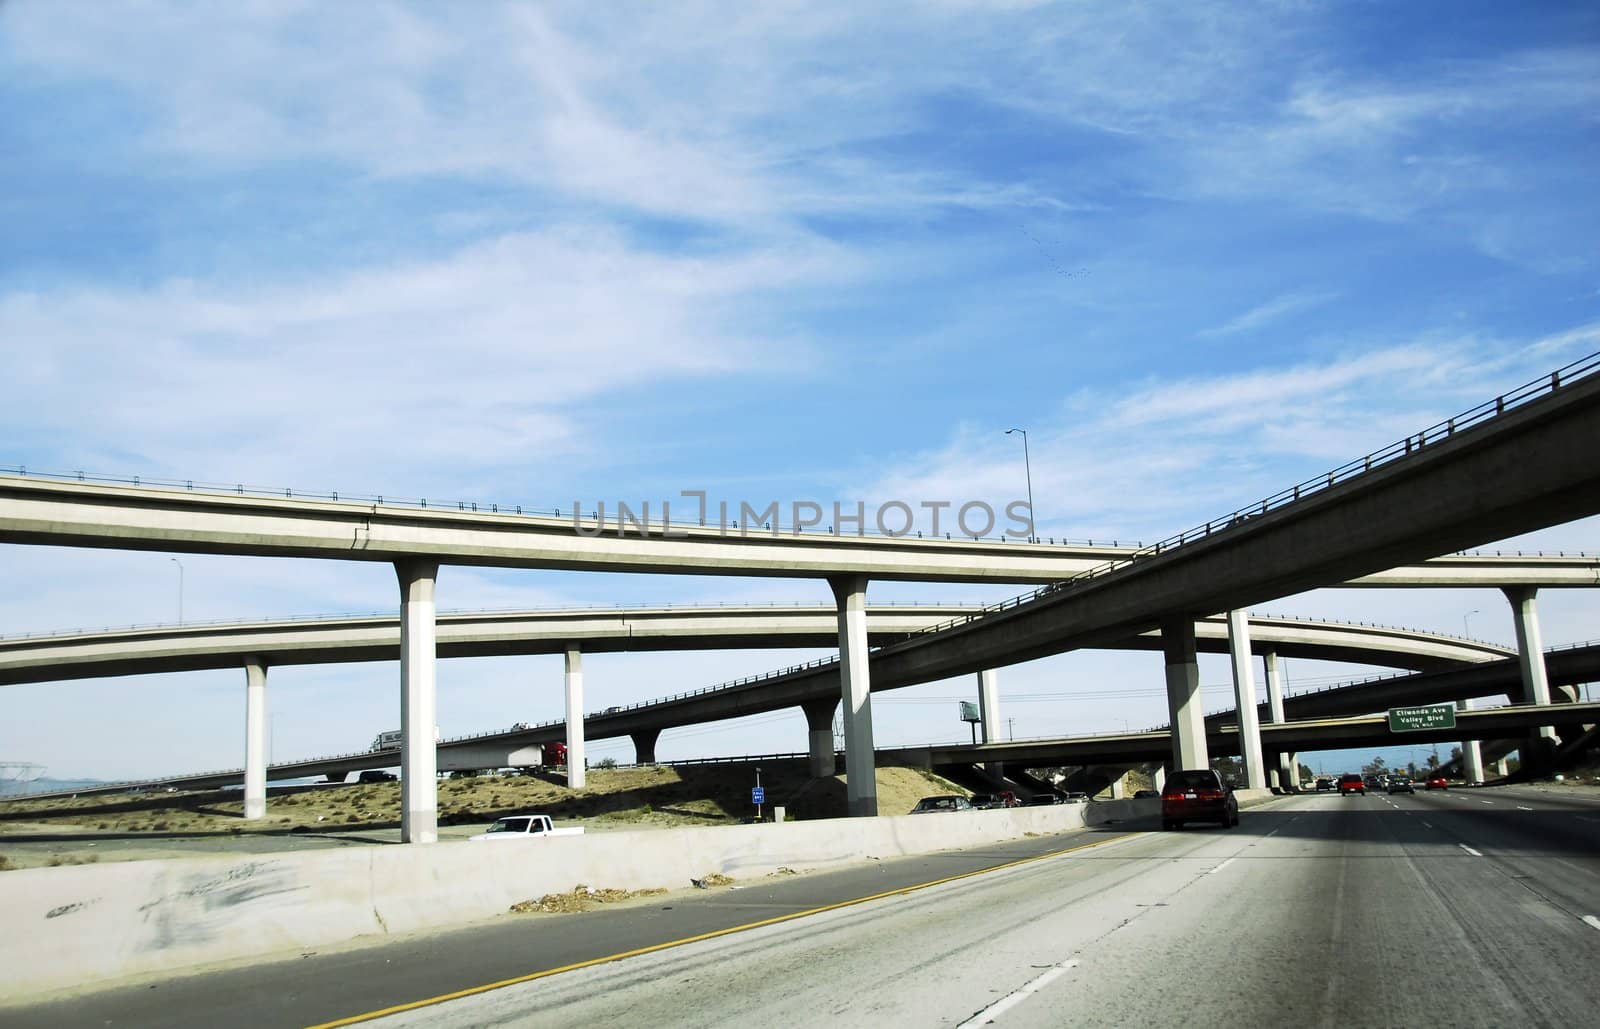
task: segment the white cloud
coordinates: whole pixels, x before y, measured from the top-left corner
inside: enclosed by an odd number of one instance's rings
[[[0,424],[94,443],[99,453],[68,444],[77,467],[120,472],[129,453],[158,453],[170,473],[190,477],[291,476],[303,488],[337,488],[337,483],[305,484],[339,469],[370,468],[369,485],[413,479],[397,471],[420,464],[536,467],[584,445],[579,426],[601,424],[596,399],[630,385],[794,368],[810,352],[805,339],[745,332],[742,312],[763,298],[850,275],[854,263],[815,241],[723,256],[667,257],[633,250],[607,229],[578,226],[548,234],[505,237],[439,259],[349,272],[321,281],[267,287],[173,282],[145,291],[82,288],[0,296],[0,339],[7,340],[16,392]]]

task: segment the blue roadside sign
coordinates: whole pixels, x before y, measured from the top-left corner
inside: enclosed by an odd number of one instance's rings
[[[759,806],[764,804],[764,787],[752,787],[752,804]]]

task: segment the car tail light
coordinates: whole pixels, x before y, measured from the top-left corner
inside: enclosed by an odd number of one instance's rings
[[[1199,790],[1196,795],[1198,799],[1209,800],[1218,800],[1223,799],[1223,792],[1216,790]]]

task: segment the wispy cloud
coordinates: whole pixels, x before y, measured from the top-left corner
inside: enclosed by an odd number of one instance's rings
[[[1273,299],[1257,306],[1216,327],[1200,331],[1198,335],[1202,337],[1223,337],[1256,329],[1297,312],[1313,308],[1337,299],[1338,294],[1333,292],[1316,292],[1312,293],[1291,293]]]
[[[781,330],[749,331],[745,304],[847,275],[852,261],[817,244],[715,257],[666,257],[632,250],[615,234],[592,224],[546,234],[505,237],[432,260],[352,271],[325,281],[266,287],[172,282],[147,290],[79,289],[0,295],[0,337],[9,341],[13,394],[2,423],[30,433],[69,433],[99,451],[75,456],[125,468],[133,455],[163,455],[155,463],[189,475],[322,477],[360,466],[378,481],[420,464],[458,469],[551,462],[586,446],[582,424],[598,424],[596,399],[634,384],[798,368],[810,348],[806,339]]]

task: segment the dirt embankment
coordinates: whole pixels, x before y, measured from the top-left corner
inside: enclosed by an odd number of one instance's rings
[[[158,856],[154,847],[183,838],[348,833],[392,829],[400,823],[401,795],[398,781],[372,784],[329,784],[271,793],[265,820],[244,822],[240,792],[106,794],[59,800],[16,800],[0,803],[0,868]],[[529,811],[549,813],[561,824],[582,825],[591,831],[736,823],[756,816],[750,790],[756,783],[756,765],[743,763],[589,769],[586,788],[571,791],[560,774],[489,776],[440,780],[438,796],[440,826],[480,827],[503,815]],[[811,779],[804,759],[760,763],[760,779],[767,799],[761,813],[770,820],[774,804],[784,806],[790,819],[836,817],[846,814],[845,777]],[[905,814],[923,795],[968,792],[931,773],[907,768],[877,769],[879,808],[883,814]],[[139,848],[87,849],[90,843],[110,840],[149,843]]]

